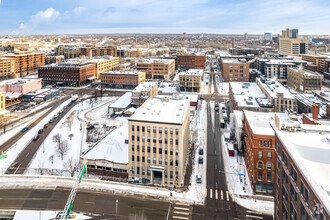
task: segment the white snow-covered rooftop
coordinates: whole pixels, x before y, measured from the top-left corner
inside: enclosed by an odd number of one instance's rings
[[[151,90],[156,84],[156,82],[142,82],[132,91],[133,93],[138,92],[146,92],[151,91]]]
[[[147,64],[155,63],[159,63],[168,64],[173,61],[176,61],[173,59],[161,59],[152,58],[148,59],[139,59],[137,63],[149,63]]]
[[[13,92],[7,92],[5,95],[5,97],[11,99],[20,97],[22,94],[23,93]]]
[[[17,79],[12,79],[0,81],[0,86],[1,84],[12,85],[20,85],[28,83],[35,81],[39,81],[42,79],[36,78],[26,78],[28,79],[23,78],[19,78]]]
[[[302,72],[304,72],[304,75],[309,76],[317,76],[322,77],[322,75],[316,72],[315,72],[308,70],[304,69],[292,68],[294,71],[299,72],[297,71]]]
[[[127,92],[123,95],[108,107],[111,108],[121,108],[123,109],[128,107],[131,103],[131,98],[132,94],[131,92]]]
[[[253,134],[258,135],[269,135],[274,136],[274,131],[270,124],[270,122],[273,122],[274,120],[274,112],[256,112],[243,110],[245,117],[250,126],[251,130],[252,130]]]
[[[112,75],[136,75],[143,74],[144,72],[133,70],[123,70],[121,71],[109,71],[101,73],[101,75],[107,75],[105,74]],[[129,65],[131,65],[130,63]]]
[[[283,94],[283,98],[288,99],[295,99],[295,96],[286,88],[280,83],[278,81],[267,79],[265,79],[264,83],[260,78],[256,78],[257,82],[259,82],[261,86],[265,89],[270,96],[274,99],[278,98],[278,93],[281,94]]]
[[[203,74],[203,70],[201,69],[188,69],[190,70],[183,72],[181,72],[177,75],[182,76],[202,76]]]
[[[244,107],[259,107],[263,106],[268,105],[272,108],[272,105],[268,100],[264,93],[261,90],[256,83],[238,82],[230,82],[230,86],[231,86],[235,101],[237,102],[237,106]]]
[[[150,98],[128,119],[134,121],[158,122],[163,123],[182,124],[186,115],[189,114],[190,104],[189,99],[175,99],[168,97],[153,97],[155,98]]]
[[[222,62],[225,63],[238,63],[243,64],[244,62],[239,61],[241,60],[235,59],[222,59]]]
[[[128,126],[129,125],[125,124],[118,128],[116,129],[109,134],[101,141],[88,151],[85,154],[89,160],[106,160],[115,163],[124,164],[128,164],[128,144],[125,143],[125,140],[128,140]]]
[[[316,125],[303,125],[304,131],[291,132],[284,130],[278,130],[275,125],[271,125],[275,128],[276,135],[280,139],[297,166],[311,186],[312,186],[313,190],[323,203],[326,209],[330,212],[330,159],[330,126]]]

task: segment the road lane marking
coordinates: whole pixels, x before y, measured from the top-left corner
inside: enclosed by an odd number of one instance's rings
[[[189,211],[188,213],[186,212],[184,212],[174,211],[174,214],[183,215],[189,215]]]
[[[246,212],[248,213],[257,214],[262,214],[262,213],[254,211],[247,210]]]
[[[221,200],[225,199],[224,198],[223,194],[223,190],[221,190]]]
[[[215,199],[218,199],[218,190],[216,188],[215,193]]]
[[[263,219],[263,217],[259,216],[250,215],[246,215],[246,217],[257,219]]]
[[[227,201],[229,201],[229,194],[227,190],[226,193]]]
[[[181,219],[188,220],[188,218],[186,217],[177,216],[173,216],[173,219]]]
[[[210,196],[211,200],[213,195],[212,194],[212,189],[210,189]]]
[[[182,210],[187,211],[191,210],[188,208],[184,208],[175,206],[174,209]]]
[[[30,152],[28,152],[26,156],[27,158]]]
[[[20,163],[19,165],[15,171],[14,173],[15,175],[21,165]]]

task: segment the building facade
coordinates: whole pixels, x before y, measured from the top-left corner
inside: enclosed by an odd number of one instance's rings
[[[141,71],[109,71],[100,74],[101,84],[105,86],[107,88],[121,88],[132,89],[134,88],[142,82],[144,82],[146,78],[146,73]]]
[[[15,73],[20,75],[18,76],[23,77],[33,72],[36,72],[39,66],[41,66],[45,64],[45,57],[44,53],[33,52],[27,51],[23,51],[21,52],[16,52],[12,54],[7,54],[4,56],[8,57],[16,59],[15,60]]]
[[[307,70],[295,68],[289,68],[288,73],[287,85],[290,87],[305,93],[310,93],[314,90],[321,90],[322,88],[322,82],[323,76],[320,74]]]
[[[275,182],[275,153],[274,149],[275,143],[275,139],[274,132],[272,128],[269,123],[273,121],[274,113],[254,112],[244,110],[244,130],[245,138],[244,136],[245,146],[245,161],[249,178],[254,193],[264,194],[269,195],[273,195],[273,185]]]
[[[175,73],[175,60],[171,59],[141,59],[137,61],[137,70],[140,71],[146,72],[146,79],[153,79],[170,80],[171,76]]]
[[[57,63],[64,60],[64,55],[54,55],[52,56],[45,56],[45,65],[56,63]]]
[[[181,72],[178,74],[179,78],[179,81],[180,91],[185,92],[201,92],[202,80],[203,74],[203,70],[199,69],[189,69],[189,70],[185,72]]]
[[[38,78],[42,78],[43,84],[48,84],[52,85],[56,84],[58,85],[73,86],[79,86],[84,85],[91,81],[95,79],[96,75],[96,64],[81,62],[63,61],[58,63],[39,67],[38,70]]]
[[[276,181],[274,189],[275,206],[274,211],[274,219],[292,219],[296,220],[321,219],[330,219],[330,213],[329,194],[330,188],[328,174],[330,169],[329,162],[323,158],[330,156],[329,143],[325,136],[330,135],[330,129],[328,125],[305,125],[297,121],[285,121],[275,114],[275,122],[272,126],[275,132],[275,149]]]
[[[327,56],[324,56],[312,55],[305,54],[301,56],[303,61],[304,60],[310,62],[311,62],[317,66],[317,70],[319,73],[328,72],[326,66],[326,62]]]
[[[0,111],[4,110],[5,108],[5,93],[4,92],[0,92]]]
[[[264,73],[267,78],[276,79],[281,82],[286,82],[287,78],[288,67],[289,68],[297,66],[292,61],[286,60],[274,60],[274,59],[264,63]]]
[[[118,70],[119,68],[119,59],[118,57],[104,56],[105,57],[94,59],[94,58],[89,60],[89,62],[97,64],[96,65],[96,79],[100,79],[100,77],[101,73],[111,71]]]
[[[131,103],[133,107],[138,107],[142,105],[149,97],[156,97],[158,94],[158,83],[156,82],[141,82],[132,92],[132,98],[131,96],[132,102],[133,103]]]
[[[13,58],[1,58],[0,56],[0,82],[1,80],[12,79],[17,78],[15,72],[15,59]]]
[[[285,38],[283,37],[279,39],[279,52],[284,55],[295,56],[295,55],[306,54],[308,53],[308,41],[306,40],[302,40],[298,38]]]
[[[224,81],[227,82],[236,82],[234,81],[241,82],[249,82],[249,65],[247,62],[236,60],[238,59],[221,59],[221,63],[222,75]]]
[[[181,100],[170,99],[169,97],[157,98],[150,98],[128,119],[129,125],[129,179],[140,178],[144,182],[158,185],[171,186],[174,184],[180,187],[184,185],[184,181],[185,171],[189,147],[190,129],[190,109],[189,100],[185,99]]]
[[[178,55],[176,59],[177,59],[177,69],[182,70],[196,69],[200,69],[204,70],[205,68],[206,57],[205,54],[187,54],[183,55]]]

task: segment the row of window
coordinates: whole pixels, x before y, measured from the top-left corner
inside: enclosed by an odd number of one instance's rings
[[[163,153],[163,149],[162,148],[158,148],[158,153],[161,154]],[[150,153],[151,152],[151,148],[149,145],[147,148],[147,153]],[[139,152],[140,152],[140,147],[138,144],[136,147],[136,151]],[[166,147],[164,150],[164,154],[166,155],[168,154],[168,150]],[[157,148],[155,147],[153,147],[153,153],[157,153]],[[135,150],[135,145],[131,145],[133,146],[131,148],[133,153]],[[142,146],[141,149],[142,152],[145,152],[145,146]],[[177,155],[178,157],[179,152],[177,149],[175,152],[176,157]],[[173,155],[173,149],[170,149],[170,155]]]
[[[273,147],[271,145],[271,141],[264,141],[260,140],[259,143],[259,147],[264,147],[262,146],[270,148]]]
[[[137,125],[136,127],[136,131],[138,132],[140,131],[140,127],[141,127],[141,131],[144,132],[145,132],[145,130],[150,133],[151,131],[151,127],[149,126],[147,126],[147,129],[145,129],[145,126],[141,126]],[[163,128],[161,127],[158,128],[158,133],[161,134],[163,133]],[[155,127],[153,127],[153,133],[157,133],[157,128]],[[179,135],[179,129],[175,129],[175,134],[178,135]],[[135,131],[135,127],[133,124],[131,127],[132,132],[133,131]],[[168,134],[168,128],[165,128],[164,131],[165,134]],[[170,128],[170,134],[173,134],[173,128]]]
[[[151,174],[151,170],[148,168],[146,169],[143,167],[140,168],[139,166],[137,167],[136,168],[136,174],[139,175],[140,175],[140,174],[144,176],[145,175],[150,176]],[[170,171],[169,174],[169,178],[172,179],[174,178],[174,172],[172,171]],[[165,168],[164,173],[165,178],[168,178],[168,172]],[[132,167],[131,172],[134,176],[135,172],[135,167]],[[178,177],[178,172],[175,172],[175,178],[176,177]],[[145,172],[146,171],[148,172]]]
[[[261,158],[259,159],[263,158],[263,151],[258,151],[258,158]],[[272,158],[272,152],[267,152],[267,158],[270,159]]]
[[[160,136],[158,139],[158,143],[161,144],[163,143],[163,140]],[[168,144],[168,138],[164,138],[164,144]],[[153,137],[153,143],[157,143],[157,138],[155,137]],[[179,140],[177,139],[175,139],[175,144],[178,145],[179,145]],[[135,141],[135,135],[132,135],[131,138],[132,141]],[[149,143],[151,142],[151,138],[149,137],[147,137],[147,142]],[[140,136],[137,136],[136,138],[136,142],[137,140],[139,143],[140,139]],[[142,136],[141,141],[144,142],[145,142],[145,138],[146,137]],[[173,145],[173,140],[171,137],[170,142],[170,144]]]
[[[267,172],[266,176],[267,174],[267,180],[266,178],[267,182],[271,182],[272,180],[272,172]],[[256,177],[258,177],[258,181],[263,181],[263,172],[258,172],[258,176]]]
[[[258,169],[263,169],[263,163],[264,162],[260,161],[258,163]],[[267,168],[268,170],[272,170],[272,163],[270,162],[267,163]]]
[[[136,162],[140,162],[144,163],[146,162],[145,159],[146,157],[144,156],[136,156],[132,155],[132,162],[134,162],[136,158]],[[175,165],[174,164],[174,162],[171,158],[169,161],[166,159],[164,159],[164,165],[168,165],[173,166],[179,166],[179,161],[177,160],[175,160]],[[162,158],[158,158],[158,163],[157,162],[157,158],[154,157],[153,159],[153,163],[154,165],[159,164],[157,165],[163,165],[163,160]],[[147,162],[149,164],[151,164],[151,158],[149,157],[147,157]]]

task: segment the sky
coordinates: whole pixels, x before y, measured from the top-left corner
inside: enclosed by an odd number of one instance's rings
[[[0,35],[61,34],[117,33],[203,33],[226,34],[261,34],[268,32],[276,34],[287,28],[299,28],[299,34],[330,34],[330,0],[324,0],[122,0],[4,0],[0,0]]]

